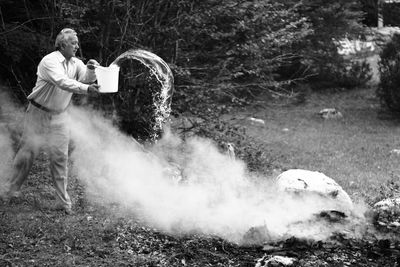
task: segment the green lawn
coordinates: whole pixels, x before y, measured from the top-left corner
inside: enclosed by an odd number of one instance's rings
[[[400,120],[380,118],[381,109],[372,89],[364,89],[345,92],[322,94],[314,93],[305,103],[297,105],[290,105],[268,104],[252,112],[244,112],[238,116],[247,127],[248,134],[267,144],[269,156],[273,159],[273,164],[280,170],[299,168],[322,172],[334,179],[355,199],[363,198],[368,202],[373,202],[382,197],[381,187],[390,181],[399,182],[400,168],[400,156],[390,152],[394,149],[400,149]],[[324,120],[316,114],[322,109],[335,107],[342,112],[344,118],[336,120]],[[246,117],[259,118],[265,120],[265,125],[251,123]]]

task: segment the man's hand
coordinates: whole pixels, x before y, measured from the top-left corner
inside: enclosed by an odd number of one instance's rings
[[[100,65],[96,60],[92,59],[90,59],[87,63],[86,65],[88,69],[94,70],[92,69],[96,68],[94,67]]]
[[[101,87],[97,84],[93,83],[94,84],[90,84],[88,88],[88,90],[87,90],[89,95],[98,95],[99,93],[99,87]]]

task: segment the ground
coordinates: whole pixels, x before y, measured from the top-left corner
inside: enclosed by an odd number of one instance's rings
[[[234,244],[215,236],[197,234],[173,235],[147,225],[140,217],[118,205],[105,207],[88,201],[81,185],[75,176],[71,174],[69,190],[74,202],[75,213],[68,216],[52,208],[54,200],[46,160],[46,154],[42,154],[33,167],[30,177],[23,189],[24,196],[20,199],[0,205],[0,266],[255,266],[258,259],[264,256],[281,255],[297,258],[296,266],[400,266],[400,244],[395,234],[380,233],[371,227],[361,238],[353,239],[338,234],[323,242],[308,240],[291,239],[262,246],[242,246]],[[391,116],[384,116],[371,88],[348,91],[339,91],[332,93],[313,93],[305,103],[293,104],[286,101],[267,102],[262,101],[250,109],[238,109],[223,118],[230,123],[246,127],[246,134],[265,144],[269,156],[272,176],[292,167],[320,171],[337,181],[356,202],[364,201],[368,207],[382,198],[395,195],[400,175],[399,155],[391,151],[400,148],[400,122]],[[322,109],[334,107],[343,113],[343,119],[325,121],[316,114]],[[264,123],[254,121],[248,118],[262,119]]]

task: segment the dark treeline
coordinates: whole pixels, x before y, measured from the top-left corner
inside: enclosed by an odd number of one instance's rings
[[[81,41],[79,56],[84,60],[95,58],[103,65],[107,65],[123,52],[133,48],[141,48],[154,52],[171,65],[178,85],[195,83],[199,81],[206,83],[226,84],[225,88],[251,88],[256,90],[285,90],[304,81],[322,82],[335,86],[357,86],[363,79],[356,80],[348,77],[351,69],[343,67],[345,63],[337,54],[336,48],[332,40],[344,37],[358,37],[363,31],[363,21],[373,21],[375,1],[323,0],[290,0],[284,1],[262,0],[138,0],[134,1],[120,0],[89,0],[85,1],[67,0],[62,1],[48,0],[0,0],[0,50],[1,56],[0,71],[3,78],[12,88],[17,97],[23,101],[24,97],[31,89],[35,80],[36,67],[42,56],[53,50],[53,43],[56,35],[63,27],[73,27],[78,33]],[[352,66],[354,70],[361,66]]]

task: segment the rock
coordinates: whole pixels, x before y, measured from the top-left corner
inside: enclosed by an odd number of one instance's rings
[[[392,210],[392,209],[400,211],[400,198],[389,198],[380,201],[374,204],[374,208],[376,209],[383,210]]]
[[[265,123],[265,121],[261,119],[251,117],[247,119],[252,122],[252,123],[264,125]]]
[[[339,119],[343,118],[343,116],[341,112],[334,108],[327,108],[323,109],[318,113],[322,118],[327,119]]]
[[[300,169],[291,169],[280,174],[276,179],[276,184],[278,189],[292,194],[301,198],[310,196],[320,210],[320,212],[333,210],[347,214],[353,209],[353,202],[347,193],[343,190],[341,186],[332,179],[322,173],[318,172]]]
[[[400,198],[389,198],[378,202],[373,206],[374,216],[373,221],[375,226],[379,229],[386,232],[393,232],[400,233]]]
[[[400,154],[400,149],[394,149],[390,151],[390,154],[393,154],[399,156]]]
[[[261,258],[257,260],[257,264],[254,266],[257,267],[278,266],[292,266],[296,261],[296,259],[294,258],[276,255],[274,256],[270,256],[266,255]]]

